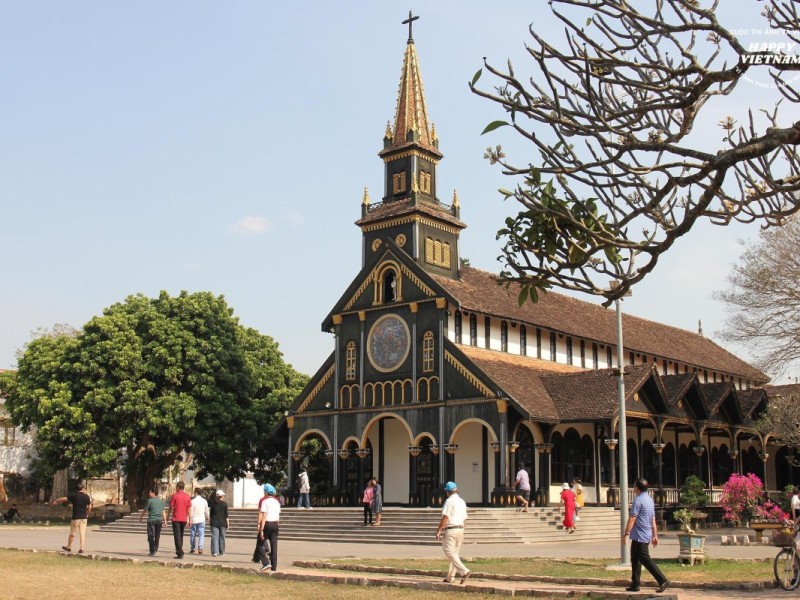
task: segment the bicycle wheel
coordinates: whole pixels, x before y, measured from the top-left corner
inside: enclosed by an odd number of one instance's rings
[[[794,551],[789,548],[783,548],[774,559],[774,572],[775,578],[778,584],[783,590],[790,591],[795,589],[800,583],[800,567],[798,567],[798,560]]]

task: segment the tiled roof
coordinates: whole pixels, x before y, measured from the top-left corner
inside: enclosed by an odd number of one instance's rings
[[[763,386],[768,398],[776,396],[793,396],[800,399],[800,384],[786,384],[784,385],[773,385]]]
[[[493,379],[530,417],[542,420],[559,420],[559,414],[554,402],[541,382],[540,374],[573,373],[580,370],[576,367],[545,361],[539,359],[461,345],[455,346],[487,375]]]
[[[442,206],[428,202],[421,202],[416,207],[410,197],[409,199],[385,202],[375,206],[363,217],[354,223],[360,227],[377,221],[381,221],[393,217],[397,217],[414,213],[420,213],[433,217],[451,224],[461,229],[466,228],[466,225]]]
[[[696,378],[696,373],[688,373],[684,374],[662,376],[661,379],[667,395],[666,401],[668,406],[674,406],[685,395],[687,390]]]
[[[518,294],[514,285],[507,288],[498,284],[497,276],[488,272],[468,267],[461,270],[459,281],[434,275],[435,279],[460,302],[462,310],[491,315],[611,345],[616,345],[616,317],[614,311],[592,303],[554,292],[542,293],[537,304],[527,302],[520,307],[517,302]],[[705,369],[732,374],[759,382],[769,381],[767,376],[704,336],[685,330],[629,315],[623,314],[624,345],[626,350],[676,361]]]
[[[702,388],[705,404],[709,414],[715,413],[721,403],[729,394],[733,392],[734,388],[731,382],[716,382],[714,383],[703,384]]]
[[[766,394],[764,388],[753,388],[755,389],[741,390],[737,390],[736,396],[744,418],[752,418],[752,413],[761,402],[766,399]]]
[[[542,376],[542,383],[555,403],[561,420],[610,419],[616,414],[618,406],[617,378],[613,369],[584,371],[579,373],[548,376]],[[626,397],[631,397],[653,373],[653,365],[639,365],[625,368],[625,378]]]

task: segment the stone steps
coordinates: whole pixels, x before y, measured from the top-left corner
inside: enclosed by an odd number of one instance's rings
[[[389,507],[384,510],[381,527],[363,526],[363,511],[357,507],[347,508],[317,508],[310,510],[282,509],[280,532],[281,539],[324,542],[375,543],[392,544],[437,545],[434,535],[441,516],[440,509],[413,509]],[[574,534],[565,535],[557,507],[530,508],[530,513],[518,513],[513,509],[498,509],[480,508],[470,509],[466,537],[468,543],[498,544],[503,543],[537,543],[559,541],[580,541],[618,538],[620,531],[619,512],[607,507],[584,507],[578,529]],[[257,515],[256,509],[231,509],[230,514],[231,525],[226,536],[238,538],[255,538]],[[100,527],[99,531],[135,533],[145,536],[146,524],[138,522],[138,514],[134,514]]]

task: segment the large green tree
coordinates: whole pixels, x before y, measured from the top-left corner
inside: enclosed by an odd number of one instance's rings
[[[55,468],[70,467],[83,476],[101,474],[122,465],[126,476],[126,497],[133,507],[140,506],[148,488],[182,455],[187,452],[198,475],[210,474],[220,478],[240,476],[249,471],[261,477],[276,469],[280,449],[275,447],[270,433],[281,414],[308,379],[284,363],[275,341],[241,325],[224,299],[209,293],[182,293],[174,298],[164,292],[156,299],[137,294],[106,309],[101,316],[91,319],[77,335],[49,335],[33,339],[19,356],[17,373],[0,380],[13,419],[25,428],[36,427],[39,454]]]
[[[532,155],[512,158],[499,145],[487,150],[486,157],[516,182],[500,193],[522,205],[497,236],[503,240],[503,278],[524,285],[520,300],[552,285],[604,297],[607,303],[622,296],[656,267],[659,258],[702,219],[718,225],[756,221],[766,227],[778,224],[800,209],[800,163],[797,152],[800,136],[796,107],[800,100],[797,80],[800,13],[797,0],[738,0],[735,4],[708,0],[657,0],[646,2],[623,0],[551,0],[548,4],[560,27],[531,23],[530,64],[483,67],[494,77],[487,88],[479,70],[469,86],[475,93],[497,104],[506,116],[488,125],[486,131],[511,129],[530,144]],[[753,90],[758,90],[756,111],[740,108],[753,100]],[[708,122],[720,126],[720,135],[709,135]],[[730,97],[728,110],[723,108],[722,97]]]

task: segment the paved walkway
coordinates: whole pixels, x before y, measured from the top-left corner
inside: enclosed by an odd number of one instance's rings
[[[323,560],[337,558],[435,558],[444,561],[441,549],[434,546],[409,546],[376,544],[328,543],[282,540],[279,544],[279,572],[317,574],[322,577],[353,577],[354,573],[341,573],[323,569],[319,570],[300,569],[292,566],[295,561]],[[463,558],[492,557],[545,557],[558,559],[575,557],[612,558],[620,556],[620,544],[612,541],[599,541],[590,543],[517,544],[507,545],[465,543],[462,552]],[[147,543],[144,535],[102,532],[92,527],[87,534],[87,553],[150,560],[171,560],[173,556],[171,530],[164,528],[159,556],[152,559],[147,557]],[[0,547],[45,550],[57,550],[66,542],[68,526],[37,527],[0,525]],[[213,559],[208,553],[201,556],[187,554],[184,560],[235,567],[252,567],[251,558],[256,536],[252,540],[228,539],[225,557]],[[779,590],[712,591],[671,589],[672,593],[682,600],[728,600],[791,597]],[[706,548],[711,558],[750,559],[775,557],[776,549],[770,546],[721,546],[719,534],[711,533],[707,539]],[[470,579],[470,586],[491,588],[553,590],[562,593],[572,590],[603,590],[613,592],[623,590],[611,588],[504,582]],[[655,558],[670,558],[678,555],[678,542],[674,533],[667,533],[652,553]],[[430,580],[430,577],[401,575],[372,575],[357,573],[358,577],[364,577],[410,581]],[[185,540],[188,553],[188,533]],[[622,572],[620,578],[626,577],[628,573]],[[726,529],[725,534],[737,533]],[[210,535],[205,541],[210,545]]]

